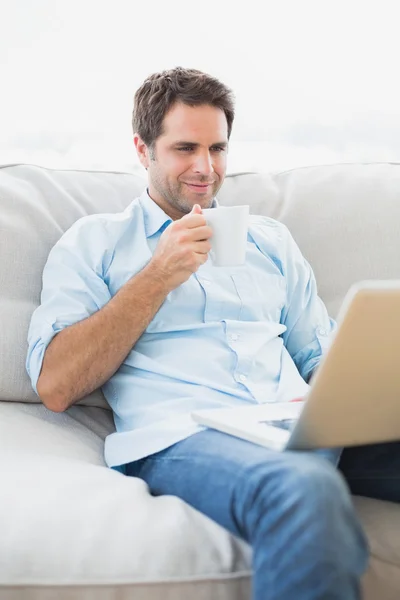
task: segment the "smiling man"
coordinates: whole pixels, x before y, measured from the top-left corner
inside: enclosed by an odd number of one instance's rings
[[[310,377],[320,360],[334,325],[317,293],[314,275],[285,226],[267,217],[252,217],[249,226],[246,265],[234,268],[216,268],[208,259],[211,233],[201,209],[217,206],[215,197],[225,178],[228,145],[235,113],[231,91],[215,78],[194,69],[177,68],[150,76],[136,93],[133,119],[134,141],[138,156],[148,175],[148,187],[122,214],[94,215],[79,220],[53,247],[43,274],[42,303],[31,319],[27,365],[33,386],[46,406],[54,411],[63,411],[100,385],[113,411],[116,429],[105,441],[106,464],[129,476],[140,477],[148,483],[151,494],[175,494],[253,546],[253,596],[255,600],[354,600],[360,598],[360,578],[367,565],[368,549],[343,477],[327,459],[312,453],[275,452],[236,438],[197,426],[189,416],[194,409],[275,402],[283,393],[294,398],[304,395]]]
[[[228,142],[234,117],[233,105],[228,90],[217,89],[210,90],[210,97],[219,93],[220,98],[215,98],[216,104],[193,104],[190,89],[186,92],[183,87],[180,94],[172,104],[168,95],[160,97],[156,90],[160,83],[159,75],[148,78],[146,83],[136,95],[133,121],[134,141],[141,163],[148,170],[149,180],[149,195],[171,218],[176,219],[191,211],[196,202],[203,208],[211,207],[214,199],[224,179],[226,170]],[[148,118],[149,112],[153,112],[152,120]],[[184,78],[184,70],[180,75]]]

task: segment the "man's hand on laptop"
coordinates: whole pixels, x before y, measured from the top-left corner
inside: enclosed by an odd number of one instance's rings
[[[210,240],[213,230],[206,224],[206,220],[199,205],[195,205],[190,213],[170,224],[162,234],[152,259],[149,264],[163,280],[170,292],[183,283],[207,261],[208,253],[211,249]]]

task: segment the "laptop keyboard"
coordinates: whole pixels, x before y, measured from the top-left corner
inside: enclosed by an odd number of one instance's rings
[[[285,430],[292,431],[297,421],[297,419],[282,419],[278,420],[263,420],[258,423],[263,424],[280,428]]]

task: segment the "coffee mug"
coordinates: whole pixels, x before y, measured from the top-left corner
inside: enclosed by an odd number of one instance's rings
[[[239,266],[245,263],[246,257],[249,205],[241,205],[243,206],[220,207],[205,209],[202,211],[207,223],[214,232],[210,240],[211,246],[210,256],[212,261],[215,266]]]

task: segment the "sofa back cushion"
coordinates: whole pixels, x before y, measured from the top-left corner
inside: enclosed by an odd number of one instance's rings
[[[376,163],[372,164],[344,164],[301,168],[277,175],[275,179],[281,195],[281,203],[275,216],[288,226],[306,258],[312,266],[317,280],[319,292],[331,316],[336,318],[344,297],[352,283],[370,279],[400,279],[400,164]]]
[[[29,165],[0,166],[0,383],[0,400],[38,402],[38,398],[32,389],[25,367],[27,347],[27,333],[31,316],[40,301],[42,272],[50,250],[63,233],[79,218],[88,214],[121,211],[137,196],[141,193],[145,185],[145,179],[133,174],[110,173],[70,170],[52,170]],[[108,407],[99,389],[84,400],[84,404]]]
[[[219,195],[220,204],[239,204],[252,203],[252,212],[270,216],[286,224],[314,271],[318,286],[319,294],[324,301],[331,316],[336,318],[345,294],[353,283],[368,279],[400,279],[400,164],[388,163],[352,163],[305,167],[270,175],[244,174],[231,176]]]

